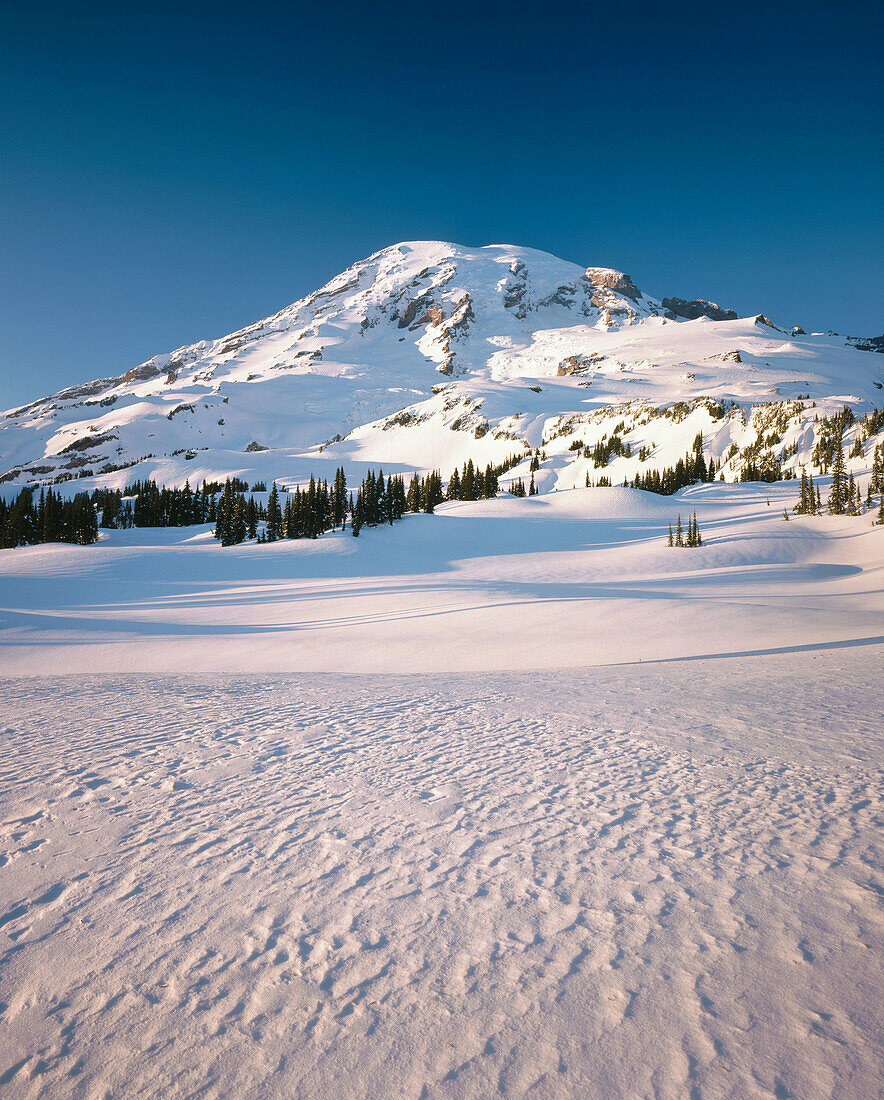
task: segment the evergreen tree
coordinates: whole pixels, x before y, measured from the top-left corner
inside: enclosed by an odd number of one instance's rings
[[[357,492],[355,505],[351,502],[351,529],[353,536],[358,538],[364,521],[364,511],[363,492],[361,488]]]
[[[274,542],[281,538],[283,533],[282,526],[283,519],[282,512],[279,501],[279,495],[276,483],[274,482],[269,496],[267,508],[267,518],[266,535],[267,541]]]
[[[845,462],[841,437],[839,435],[835,446],[832,461],[832,484],[828,500],[828,508],[831,515],[843,515],[847,509],[847,485],[845,477]]]
[[[806,470],[802,467],[800,491],[799,501],[794,510],[798,514],[802,515],[807,514],[812,510],[812,506],[809,500],[809,485]]]
[[[847,500],[847,510],[848,514],[853,515],[859,514],[860,506],[859,494],[852,470],[848,477]]]
[[[245,540],[247,533],[247,525],[245,499],[242,493],[236,495],[231,523],[231,543],[236,544],[241,543]]]

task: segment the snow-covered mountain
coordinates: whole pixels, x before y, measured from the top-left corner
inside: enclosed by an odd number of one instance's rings
[[[482,464],[543,448],[538,483],[545,488],[583,485],[596,466],[582,451],[615,432],[630,445],[605,471],[616,483],[644,468],[665,466],[682,455],[698,432],[728,480],[739,476],[744,451],[775,424],[777,437],[768,447],[788,466],[807,460],[815,438],[813,416],[847,404],[860,414],[883,401],[884,362],[873,343],[779,327],[762,315],[745,319],[710,302],[647,295],[626,275],[608,268],[583,268],[532,249],[499,244],[472,249],[441,242],[410,242],[387,248],[349,268],[320,289],[271,317],[218,340],[199,342],[153,358],[116,377],[94,380],[12,410],[0,418],[0,480],[11,484],[86,477],[111,486],[146,475],[171,484],[227,475],[290,480],[340,464],[381,463],[390,469],[449,469],[471,457]]]

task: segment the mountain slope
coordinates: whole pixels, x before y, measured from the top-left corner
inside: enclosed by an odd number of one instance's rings
[[[772,401],[815,400],[820,407],[870,407],[882,385],[884,361],[836,336],[786,334],[763,317],[742,319],[712,303],[648,296],[624,274],[605,268],[583,268],[535,250],[505,245],[469,249],[442,242],[412,242],[389,247],[347,269],[324,287],[275,315],[216,341],[202,341],[153,358],[121,375],[70,388],[8,413],[0,421],[0,469],[6,482],[56,481],[85,475],[116,484],[123,468],[173,481],[234,473],[297,478],[308,467],[350,461],[447,470],[469,457],[485,463],[546,445],[553,436],[571,442],[606,435],[624,418],[639,445],[638,425],[677,402],[688,402],[688,412],[643,441],[660,464],[676,459],[699,430],[718,460],[749,431],[750,407]],[[583,483],[584,471],[571,451],[569,460],[544,467],[548,484]],[[637,466],[624,461],[620,479]]]

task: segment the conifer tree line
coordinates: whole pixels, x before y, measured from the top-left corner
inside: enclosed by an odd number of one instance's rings
[[[0,498],[0,547],[9,548],[51,542],[61,542],[87,545],[95,542],[98,537],[97,513],[88,493],[78,493],[72,498],[64,498],[51,489],[41,490],[38,496],[33,488],[27,486],[9,503]]]
[[[828,513],[832,515],[860,515],[864,509],[861,493],[852,472],[847,472],[841,434],[838,434],[833,438],[829,455],[832,482],[827,502]],[[797,514],[802,515],[806,514],[817,515],[822,514],[822,504],[818,488],[814,488],[812,474],[808,476],[802,467],[801,485],[799,500],[792,510]],[[866,507],[870,508],[872,504],[871,495],[881,478],[875,476],[875,469],[873,464],[873,473],[868,487]]]
[[[159,487],[155,481],[148,479],[131,482],[123,490],[97,489],[91,494],[92,504],[101,511],[101,527],[107,529],[123,529],[133,527],[177,527],[214,522],[215,516],[216,495],[222,488],[221,484],[204,482],[200,489],[193,491],[188,480],[182,489]]]
[[[703,450],[702,433],[698,433],[694,441],[692,450],[686,453],[683,459],[679,459],[675,466],[666,467],[663,471],[655,470],[637,474],[631,482],[624,478],[624,486],[640,489],[662,495],[672,495],[684,487],[699,482],[711,482],[715,480],[716,469],[714,459],[710,459],[708,466],[705,460]]]
[[[0,500],[0,546],[10,547],[47,541],[96,542],[99,528],[170,527],[213,524],[215,539],[228,546],[250,539],[262,542],[284,539],[315,538],[329,530],[344,529],[349,515],[354,536],[364,527],[396,522],[407,512],[431,512],[446,500],[475,500],[496,496],[499,476],[522,460],[522,455],[511,455],[505,462],[480,469],[470,459],[444,483],[439,472],[412,476],[407,491],[403,477],[368,471],[354,497],[348,494],[345,470],[340,466],[331,485],[312,476],[307,487],[281,493],[274,482],[266,505],[248,493],[248,483],[235,477],[203,484],[193,491],[188,480],[182,489],[159,486],[153,479],[135,480],[119,490],[101,488],[66,500],[50,488],[36,497],[34,488],[24,488],[10,504]],[[254,483],[252,493],[265,491],[265,482]]]
[[[703,543],[695,511],[693,517],[688,519],[687,530],[683,528],[680,513],[678,516],[676,530],[674,535],[671,522],[669,526],[668,546],[693,548],[702,546]]]
[[[349,508],[345,473],[341,466],[336,472],[331,487],[326,480],[320,481],[311,475],[307,488],[284,493],[285,505],[281,503],[279,488],[273,483],[265,509],[250,496],[247,500],[245,494],[226,484],[218,501],[214,535],[224,545],[233,545],[248,539],[256,539],[261,543],[287,539],[316,538],[329,530],[344,529]],[[266,520],[265,528],[258,533],[258,522]]]

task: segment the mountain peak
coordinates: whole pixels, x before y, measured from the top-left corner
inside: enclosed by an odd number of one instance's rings
[[[297,453],[339,437],[368,439],[384,461],[438,464],[455,437],[457,453],[497,461],[534,434],[525,425],[630,402],[658,406],[700,398],[749,402],[797,393],[865,399],[879,383],[872,364],[882,360],[844,346],[844,338],[790,337],[703,300],[656,299],[642,292],[629,275],[608,267],[583,267],[532,248],[499,243],[473,247],[441,241],[404,241],[356,262],[322,287],[275,314],[220,339],[199,342],[154,357],[114,377],[92,380],[12,411],[0,420],[0,467],[8,481],[108,475],[150,456],[171,471],[177,455],[215,454],[211,467],[236,468],[251,445]],[[439,437],[415,427],[432,420],[445,428]],[[715,322],[707,325],[683,323],[702,318]]]

